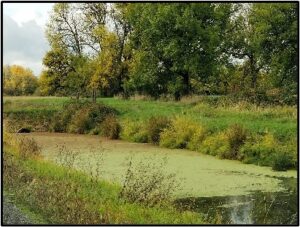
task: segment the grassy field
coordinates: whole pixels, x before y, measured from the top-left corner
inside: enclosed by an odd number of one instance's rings
[[[182,102],[164,101],[126,100],[115,98],[101,98],[96,101],[102,103],[117,110],[117,119],[121,126],[121,130],[120,137],[125,140],[136,142],[149,142],[149,127],[152,123],[147,122],[153,117],[159,118],[164,117],[172,120],[170,129],[158,128],[161,136],[163,134],[161,141],[156,142],[163,146],[170,148],[186,148],[209,154],[220,156],[222,158],[236,159],[255,164],[272,166],[273,160],[278,159],[279,164],[283,163],[283,167],[279,166],[279,168],[289,168],[296,165],[297,155],[297,108],[290,106],[265,106],[263,107],[244,102],[234,103],[214,98],[197,98],[184,99]],[[71,98],[63,97],[4,97],[4,115],[17,125],[15,129],[23,126],[32,128],[36,131],[48,131],[53,116],[57,112],[63,109],[64,104],[68,102]],[[238,149],[238,155],[229,153],[225,150],[233,150]],[[205,129],[204,132],[197,131],[199,127]],[[240,134],[245,134],[243,138],[236,138]],[[269,158],[269,156],[275,154],[274,158]],[[231,144],[231,141],[238,144]],[[279,149],[284,151],[276,151]],[[291,158],[293,160],[288,163]]]
[[[283,138],[291,135],[296,136],[297,128],[297,111],[296,107],[273,107],[259,108],[261,107],[252,108],[248,106],[216,107],[201,103],[167,102],[159,101],[127,100],[112,98],[101,98],[97,100],[118,110],[121,119],[144,120],[154,116],[165,116],[169,117],[177,115],[184,115],[193,120],[216,130],[221,130],[235,123],[241,124],[252,131],[259,132],[267,131],[273,133],[279,137]],[[29,113],[42,111],[45,112],[54,112],[60,110],[64,104],[71,99],[67,97],[4,97],[4,114],[24,112]]]

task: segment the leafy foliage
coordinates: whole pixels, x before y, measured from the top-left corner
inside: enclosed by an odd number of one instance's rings
[[[38,79],[36,78],[31,70],[18,65],[11,65],[13,66],[5,65],[3,69],[3,82],[4,88],[3,86],[3,91],[5,95],[11,95],[15,96],[24,95],[33,95],[38,86]]]

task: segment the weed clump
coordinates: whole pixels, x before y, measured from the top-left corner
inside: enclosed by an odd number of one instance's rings
[[[164,174],[163,168],[166,164],[166,158],[160,162],[154,163],[149,160],[146,162],[141,161],[135,164],[130,160],[125,178],[122,189],[120,192],[119,196],[126,201],[132,203],[141,203],[146,206],[150,206],[161,205],[168,203],[172,197],[174,190],[179,186],[175,179],[175,174]]]
[[[148,136],[148,141],[154,144],[159,144],[160,138],[160,133],[166,128],[170,125],[170,121],[168,118],[164,117],[151,117],[147,123],[147,128],[146,128]]]
[[[228,149],[223,152],[222,152],[219,154],[221,158],[232,159],[238,159],[240,147],[245,143],[247,136],[247,131],[241,126],[237,124],[235,124],[231,126],[226,130],[225,134],[228,140],[228,144],[229,144]]]
[[[183,117],[177,117],[173,119],[172,118],[170,126],[164,129],[160,135],[160,145],[164,147],[173,148],[184,148],[188,147],[188,145],[192,140],[191,147],[197,147],[197,139],[198,141],[202,140],[202,136],[204,139],[204,130],[203,128],[203,133],[199,125],[194,123],[192,120],[187,119]]]
[[[41,152],[41,148],[38,145],[34,139],[28,138],[19,138],[17,144],[18,142],[18,150],[21,157],[25,158],[32,157],[36,157],[40,156]]]
[[[272,169],[275,170],[280,171],[284,171],[289,169],[293,167],[295,167],[293,163],[293,158],[291,154],[280,149],[280,150],[275,153],[272,164]]]
[[[101,135],[105,136],[111,139],[118,139],[120,133],[121,127],[116,118],[114,115],[108,115],[102,123],[101,122],[100,129]]]
[[[143,123],[140,121],[125,120],[122,124],[121,138],[126,140],[129,141],[135,142],[144,143],[148,142],[148,135],[146,130],[144,126],[143,128]]]
[[[21,159],[34,158],[39,157],[41,153],[41,149],[38,145],[34,139],[24,137],[21,135],[15,135],[4,131],[4,145],[11,146],[20,157]]]

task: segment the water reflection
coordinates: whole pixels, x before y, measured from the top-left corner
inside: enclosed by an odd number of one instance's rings
[[[293,178],[291,179],[287,179],[281,180],[287,190],[281,192],[271,193],[256,191],[249,195],[237,196],[204,197],[202,198],[190,198],[180,199],[175,202],[177,207],[186,210],[186,209],[200,212],[205,214],[206,220],[212,223],[219,224],[273,224],[277,225],[282,224],[297,224],[298,211],[297,188],[297,180]]]

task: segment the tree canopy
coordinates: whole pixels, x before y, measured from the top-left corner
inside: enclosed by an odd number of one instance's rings
[[[18,65],[7,65],[3,67],[3,76],[4,94],[9,95],[30,95],[34,93],[38,85],[38,81],[31,70]]]
[[[166,95],[171,95],[177,100],[185,95],[200,94],[259,96],[268,99],[280,99],[287,97],[283,102],[292,102],[297,94],[298,52],[298,3],[216,3],[212,2],[182,3],[55,3],[51,13],[46,32],[50,47],[43,60],[46,69],[41,74],[39,83],[41,94],[48,95],[63,95],[92,96],[94,100],[98,95],[112,96],[120,94],[126,96],[138,93],[152,96],[156,98]]]

